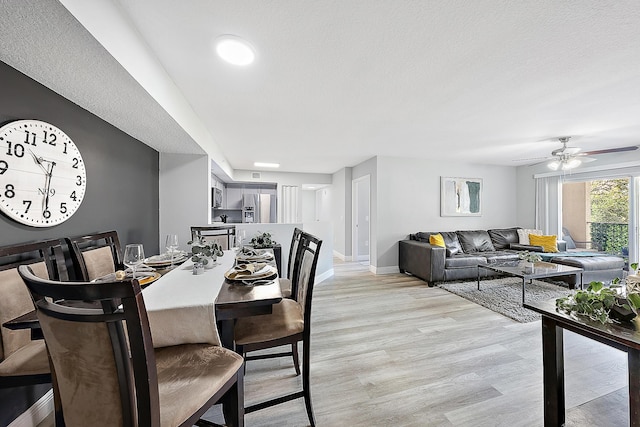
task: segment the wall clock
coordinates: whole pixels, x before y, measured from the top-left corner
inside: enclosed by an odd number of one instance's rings
[[[17,222],[36,227],[49,227],[63,223],[75,213],[83,200],[86,188],[86,169],[81,155],[75,144],[63,131],[48,123],[37,120],[19,120],[0,126],[0,211]]]

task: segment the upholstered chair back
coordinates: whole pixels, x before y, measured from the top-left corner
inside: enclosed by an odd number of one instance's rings
[[[62,282],[41,279],[34,274],[28,266],[20,266],[19,272],[34,298],[38,317],[56,376],[58,395],[62,404],[65,426],[109,425],[115,426],[160,425],[160,414],[156,364],[148,320],[139,284],[135,281],[117,281],[97,284],[86,282]]]
[[[297,283],[294,286],[296,290],[296,300],[301,306],[305,319],[305,323],[307,320],[307,313],[311,308],[311,297],[315,279],[315,274],[322,241],[311,235],[303,232],[300,241],[300,268],[297,279]]]
[[[29,292],[18,272],[16,267],[6,270],[0,271],[0,325],[17,317],[28,313],[34,309],[34,305]],[[0,360],[3,360],[21,348],[30,343],[31,339],[31,334],[28,329],[14,330],[3,327],[0,330]],[[41,261],[30,265],[37,276],[43,278],[49,278],[49,274],[45,262]]]
[[[38,310],[38,317],[56,373],[66,426],[105,425],[116,427],[123,426],[123,422],[126,418],[121,400],[117,362],[111,342],[112,336],[106,323],[68,321],[54,317],[44,310]],[[111,328],[123,328],[118,324],[112,324]],[[119,346],[126,346],[126,342],[118,342]],[[119,334],[113,334],[116,339]],[[48,303],[43,302],[45,308]]]
[[[118,269],[122,267],[122,251],[118,235],[116,231],[108,231],[83,236],[69,237],[65,239],[67,243],[74,267],[75,279],[81,281],[90,281],[114,272]]]

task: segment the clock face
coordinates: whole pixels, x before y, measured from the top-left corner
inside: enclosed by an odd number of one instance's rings
[[[80,206],[86,190],[86,174],[84,162],[77,147],[65,133],[53,125],[37,120],[18,120],[0,127],[0,210],[9,217],[21,223],[36,227],[48,227],[60,224],[70,218]]]

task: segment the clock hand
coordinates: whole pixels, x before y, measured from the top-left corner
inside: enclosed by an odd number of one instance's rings
[[[29,151],[33,158],[36,163],[46,174],[48,174],[48,170],[42,164],[44,160],[40,157],[37,157],[34,152],[30,149],[29,150]]]
[[[48,209],[49,202],[50,196],[50,191],[51,181],[53,169],[56,164],[55,162],[49,162],[51,166],[47,171],[47,179],[45,193],[45,203],[44,210],[47,211]]]

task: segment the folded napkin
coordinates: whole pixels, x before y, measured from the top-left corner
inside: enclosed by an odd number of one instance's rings
[[[155,268],[148,266],[144,264],[142,264],[137,267],[136,272],[151,272],[155,271]],[[131,268],[127,268],[124,272],[129,274],[132,273],[132,269]]]
[[[227,278],[234,280],[238,280],[245,279],[252,276],[257,272],[264,268],[267,265],[264,263],[250,263],[248,264],[239,264],[232,269],[227,273]]]
[[[242,255],[245,256],[256,256],[261,254],[261,252],[254,249],[244,247],[241,252]]]

